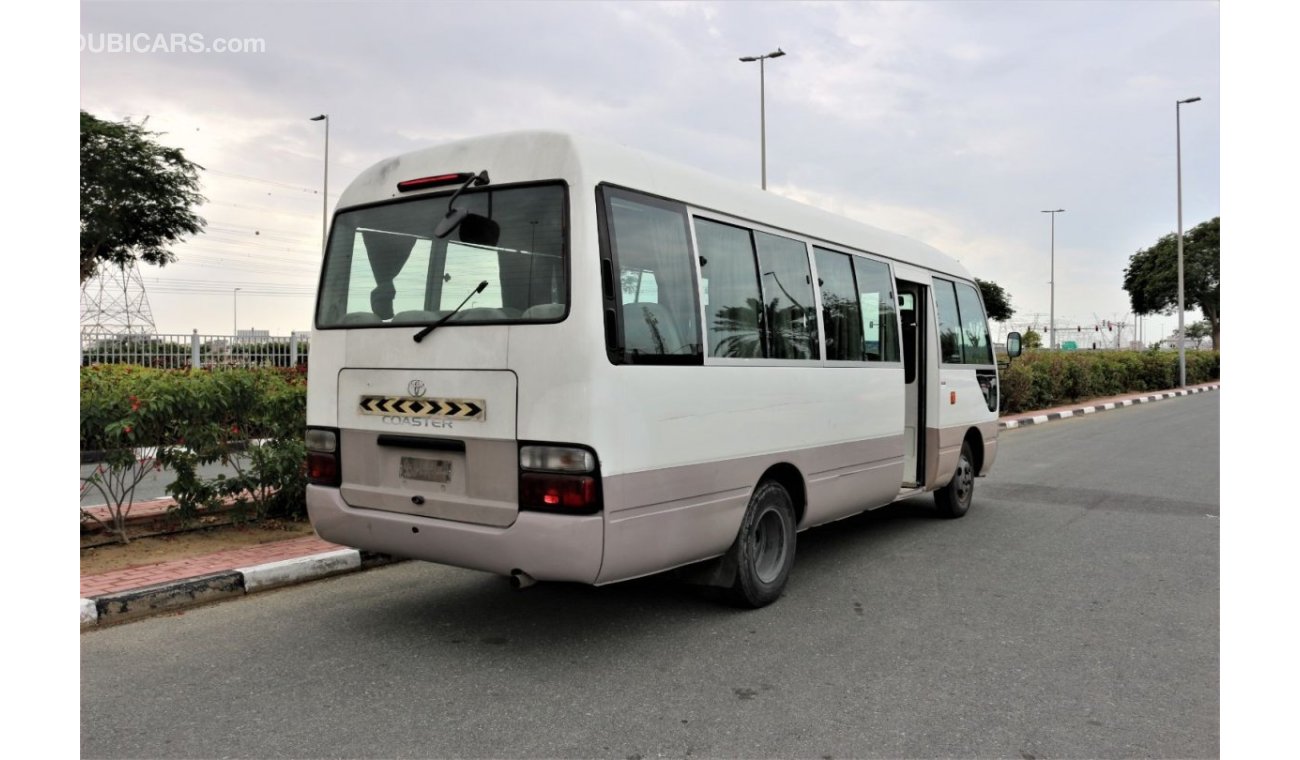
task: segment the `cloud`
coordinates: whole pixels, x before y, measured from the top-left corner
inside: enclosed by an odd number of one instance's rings
[[[517,128],[552,127],[612,140],[747,183],[759,176],[759,67],[736,59],[782,47],[789,55],[765,64],[768,179],[774,190],[925,240],[960,259],[975,272],[1013,288],[1018,307],[1047,311],[1047,227],[1040,208],[1067,207],[1059,226],[1057,296],[1085,313],[1126,308],[1119,280],[1128,256],[1174,227],[1172,99],[1198,94],[1205,98],[1184,120],[1185,217],[1190,225],[1218,213],[1218,17],[1213,3],[962,3],[250,3],[83,3],[82,32],[200,32],[209,37],[263,37],[267,52],[257,55],[81,55],[81,106],[102,116],[146,116],[197,161],[215,170],[312,189],[320,185],[322,129],[306,117],[329,112],[332,195],[365,167],[387,156],[466,136]],[[319,236],[319,197],[212,173],[205,180],[214,218],[245,227],[293,230],[304,247]],[[284,331],[305,325],[310,307],[282,308],[264,313]],[[158,318],[186,331],[207,311],[154,309]],[[158,277],[191,277],[184,259]]]

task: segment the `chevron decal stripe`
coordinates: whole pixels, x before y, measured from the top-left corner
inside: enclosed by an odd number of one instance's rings
[[[486,402],[481,399],[452,399],[415,397],[361,396],[358,411],[364,415],[404,416],[409,417],[432,417],[482,421],[486,420]]]

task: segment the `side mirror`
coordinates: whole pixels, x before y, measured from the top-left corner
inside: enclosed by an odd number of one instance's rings
[[[1007,354],[1009,358],[1014,358],[1020,356],[1022,352],[1022,337],[1020,333],[1013,331],[1008,334],[1006,341]]]

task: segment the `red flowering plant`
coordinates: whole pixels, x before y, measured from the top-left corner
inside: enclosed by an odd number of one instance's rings
[[[172,480],[165,490],[177,500],[175,515],[183,522],[192,522],[210,510],[235,504],[237,518],[296,517],[305,514],[305,383],[291,370],[229,368],[216,371],[165,370],[121,365],[97,365],[81,369],[81,447],[84,459],[96,461],[96,469],[82,480],[82,501],[102,501],[109,511],[82,509],[82,521],[97,523],[126,543],[126,522],[137,486],[153,472],[165,467],[164,475]],[[221,465],[217,474],[210,474],[213,464]]]
[[[96,365],[81,369],[80,444],[84,459],[90,459],[96,466],[91,473],[81,478],[81,501],[102,502],[103,509],[80,508],[83,522],[95,523],[124,543],[129,541],[126,526],[136,487],[160,466],[157,456],[157,445],[167,438],[171,424],[170,404],[174,383],[168,372],[128,366]]]

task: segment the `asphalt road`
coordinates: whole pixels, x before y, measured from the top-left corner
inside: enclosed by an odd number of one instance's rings
[[[995,473],[977,482],[975,506],[963,520],[943,521],[929,515],[927,497],[801,534],[795,571],[784,598],[762,611],[741,611],[718,605],[704,591],[657,578],[600,588],[550,583],[512,593],[501,578],[428,564],[406,563],[82,635],[81,748],[83,757],[767,757],[1217,757],[1219,753],[1219,394],[1210,393],[1005,432]]]

